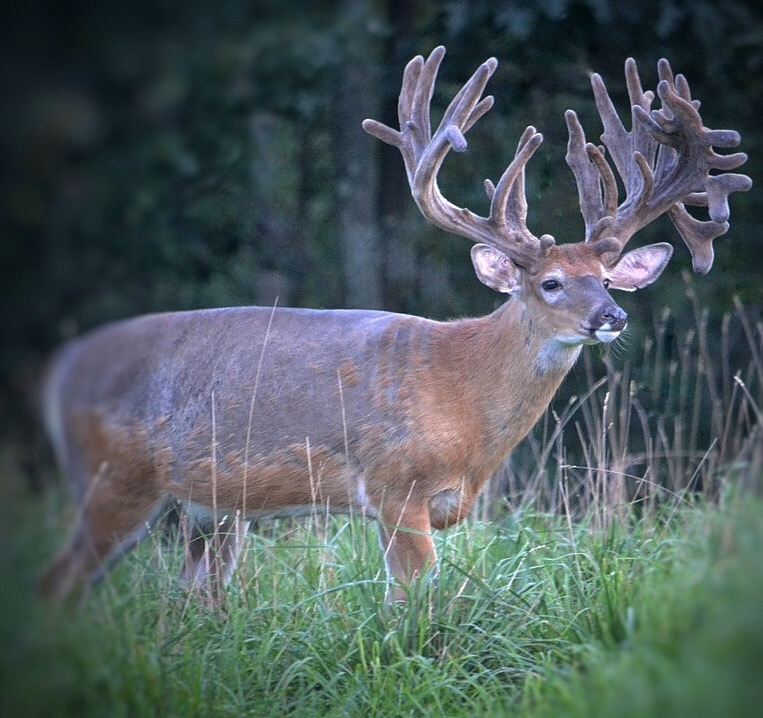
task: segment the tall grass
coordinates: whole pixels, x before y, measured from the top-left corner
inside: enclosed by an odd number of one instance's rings
[[[406,605],[385,606],[383,563],[373,524],[316,514],[305,521],[274,521],[250,536],[223,612],[210,610],[183,591],[177,580],[183,553],[159,534],[143,544],[82,602],[56,607],[40,603],[31,592],[34,574],[66,527],[45,525],[64,515],[54,491],[40,501],[25,496],[7,461],[2,465],[5,551],[0,553],[3,587],[0,611],[0,715],[49,716],[378,716],[431,715],[606,716],[757,715],[763,707],[757,686],[763,662],[763,504],[757,495],[763,475],[763,372],[761,324],[740,306],[715,329],[699,310],[689,330],[677,333],[670,315],[663,316],[638,365],[603,356],[604,376],[596,376],[598,358],[588,356],[577,373],[582,390],[556,404],[491,486],[506,492],[497,511],[485,500],[470,521],[435,537],[441,570],[412,587]]]

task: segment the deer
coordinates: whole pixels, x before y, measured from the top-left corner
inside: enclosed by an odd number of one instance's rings
[[[40,580],[44,594],[61,598],[92,584],[144,537],[169,505],[181,505],[190,526],[181,575],[184,581],[219,603],[241,550],[240,531],[261,518],[304,515],[314,511],[357,514],[377,521],[386,571],[387,601],[404,601],[415,580],[438,570],[433,533],[462,521],[488,479],[537,422],[586,345],[611,343],[624,332],[628,318],[609,290],[632,292],[656,281],[672,256],[673,244],[660,242],[623,251],[634,233],[666,214],[690,251],[694,272],[705,275],[713,264],[713,240],[729,230],[729,195],[752,187],[749,176],[732,172],[748,159],[745,153],[718,154],[714,148],[735,148],[741,141],[737,131],[706,129],[685,78],[660,59],[656,92],[643,91],[635,60],[625,61],[625,76],[631,108],[631,130],[625,129],[599,73],[591,76],[594,100],[603,125],[602,146],[587,142],[576,112],[565,112],[568,137],[566,160],[574,175],[585,232],[583,241],[557,244],[551,235],[534,236],[526,224],[525,167],[544,139],[532,125],[523,132],[512,159],[497,183],[484,181],[490,209],[486,217],[451,203],[440,191],[436,177],[449,151],[464,152],[466,132],[493,106],[493,96],[482,96],[498,60],[484,61],[454,97],[433,133],[429,109],[445,49],[437,46],[426,59],[416,55],[405,67],[398,104],[399,130],[368,118],[362,125],[366,133],[400,150],[413,199],[426,220],[472,242],[471,258],[477,279],[506,298],[487,316],[442,321],[377,310],[248,306],[151,314],[107,324],[65,344],[53,358],[44,386],[44,419],[61,473],[69,477],[78,516],[73,535]],[[708,219],[696,218],[686,207],[707,207]]]

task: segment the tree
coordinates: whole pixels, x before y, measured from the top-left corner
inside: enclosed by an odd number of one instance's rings
[[[340,0],[338,10],[342,20],[343,59],[338,75],[333,106],[335,145],[337,149],[337,172],[336,189],[339,241],[342,253],[347,305],[352,307],[381,308],[383,304],[382,289],[383,284],[380,239],[376,208],[378,176],[374,153],[368,150],[369,139],[359,130],[363,119],[378,115],[378,94],[374,69],[378,67],[380,43],[378,33],[373,33],[373,26],[380,27],[373,0]]]

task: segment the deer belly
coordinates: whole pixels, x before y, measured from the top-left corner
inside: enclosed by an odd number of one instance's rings
[[[249,456],[238,452],[224,456],[206,457],[175,468],[180,483],[173,486],[172,494],[179,500],[194,506],[196,511],[217,509],[217,514],[241,512],[248,519],[267,517],[305,515],[316,511],[317,506],[321,512],[346,512],[353,508],[362,508],[363,496],[345,455],[327,447],[315,446],[306,443],[287,446],[283,450],[266,455]]]

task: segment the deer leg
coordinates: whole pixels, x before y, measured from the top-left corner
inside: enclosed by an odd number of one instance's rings
[[[39,590],[43,597],[61,600],[71,593],[75,587],[82,587],[86,582],[88,576],[98,564],[96,553],[86,529],[80,526],[67,545],[56,556],[39,580],[38,585]]]
[[[406,507],[401,510],[396,511],[387,507],[380,517],[380,538],[388,577],[391,582],[385,599],[389,602],[400,602],[406,600],[406,587],[410,586],[415,579],[436,565],[436,554],[432,538],[428,507]]]
[[[227,516],[216,523],[208,522],[188,521],[188,515],[183,516],[183,531],[185,543],[185,555],[181,578],[191,584],[192,588],[202,595],[206,603],[212,607],[221,607],[224,602],[224,587],[229,582],[237,563],[244,544],[244,537],[252,523],[237,516],[231,517]]]
[[[129,481],[124,491],[119,490],[124,485],[117,476],[110,475],[106,477],[99,475],[94,480],[84,500],[84,504],[73,536],[66,547],[58,554],[39,581],[39,589],[43,595],[60,600],[75,590],[102,579],[119,559],[137,545],[147,534],[164,506],[162,498],[156,491],[131,491]]]

